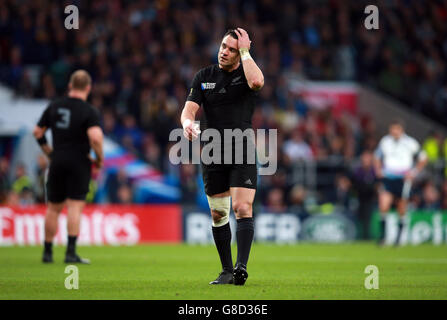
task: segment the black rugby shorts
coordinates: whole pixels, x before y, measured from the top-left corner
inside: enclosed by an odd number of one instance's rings
[[[257,190],[257,168],[256,164],[232,164],[210,165],[206,165],[202,164],[202,173],[206,195],[211,196],[228,191],[230,187],[243,187]]]
[[[47,189],[48,201],[55,203],[60,203],[67,199],[80,200],[85,200],[87,194],[89,190],[89,185],[91,177],[91,161],[86,157],[84,158],[56,158],[51,160],[50,165],[47,184]]]

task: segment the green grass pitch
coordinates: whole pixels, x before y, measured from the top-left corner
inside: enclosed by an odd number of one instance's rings
[[[215,246],[169,245],[145,245],[125,247],[78,247],[80,255],[92,259],[92,265],[79,265],[79,290],[67,290],[64,285],[65,280],[64,247],[55,247],[54,252],[55,263],[48,265],[40,263],[42,247],[0,247],[0,299],[191,299],[380,299],[447,299],[447,247],[429,245],[379,248],[372,243],[358,242],[359,243],[333,245],[325,244],[271,245],[257,244],[253,246],[248,268],[249,277],[245,286],[226,285],[222,286],[209,286],[208,282],[215,279],[220,269]],[[379,289],[365,290],[364,283],[367,276],[364,272],[367,265],[376,265],[379,270]],[[237,250],[233,246],[233,257]]]

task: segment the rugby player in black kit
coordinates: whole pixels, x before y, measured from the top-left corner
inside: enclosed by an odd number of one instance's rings
[[[252,128],[251,121],[254,108],[256,91],[260,90],[264,84],[263,74],[250,55],[249,51],[251,42],[246,31],[241,28],[229,31],[224,35],[218,54],[218,64],[209,66],[197,72],[192,82],[191,88],[181,116],[181,120],[185,137],[191,140],[198,137],[199,131],[194,122],[196,113],[202,104],[205,117],[205,129],[217,129],[224,141],[224,129],[239,129],[243,130]],[[217,278],[209,284],[228,284],[243,285],[248,277],[247,264],[254,233],[252,206],[256,191],[257,177],[256,163],[248,163],[246,151],[244,153],[243,164],[234,163],[204,164],[202,158],[202,168],[205,190],[210,208],[213,222],[212,232],[222,266],[222,271]],[[236,234],[238,251],[236,264],[233,269],[231,250],[231,232],[229,223],[230,199],[236,217],[237,225]]]
[[[83,259],[76,254],[76,242],[80,229],[80,220],[90,182],[92,162],[98,170],[103,164],[103,134],[100,124],[98,112],[86,101],[91,89],[91,77],[85,70],[78,70],[70,76],[68,96],[52,101],[44,112],[34,130],[34,135],[42,149],[50,159],[50,164],[47,185],[48,208],[45,218],[45,236],[44,251],[42,260],[46,263],[53,262],[52,247],[52,241],[57,232],[58,216],[66,203],[67,206],[67,221],[68,241],[65,259],[65,263],[89,263],[89,259]],[[45,137],[46,129],[52,129],[53,147],[49,146]],[[90,148],[94,150],[97,159],[89,158]]]

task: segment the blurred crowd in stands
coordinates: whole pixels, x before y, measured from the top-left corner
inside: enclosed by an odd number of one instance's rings
[[[73,70],[81,68],[90,71],[94,82],[90,102],[101,111],[105,134],[165,174],[175,174],[180,178],[184,202],[194,201],[193,195],[197,190],[198,166],[184,165],[174,170],[168,165],[169,131],[180,126],[179,118],[193,74],[204,66],[214,63],[223,33],[230,27],[239,26],[247,30],[252,40],[252,54],[263,71],[265,80],[253,118],[253,128],[278,128],[279,169],[275,176],[262,176],[257,200],[264,210],[280,213],[288,207],[308,215],[317,206],[328,203],[340,206],[354,215],[374,204],[377,185],[371,162],[372,153],[379,138],[374,122],[367,114],[336,116],[328,110],[317,110],[287,88],[290,82],[311,80],[356,81],[385,92],[403,101],[414,110],[447,125],[447,2],[439,0],[423,1],[379,1],[380,15],[380,30],[368,31],[364,26],[366,2],[338,0],[318,1],[276,1],[272,0],[244,1],[173,1],[165,0],[151,1],[97,0],[93,1],[5,0],[0,3],[0,81],[14,89],[18,96],[51,99],[65,93],[68,76]],[[412,200],[415,207],[447,208],[447,185],[441,173],[442,180],[423,179],[415,190]],[[8,160],[2,159],[0,170],[1,193],[10,188],[20,195],[20,202],[33,201],[27,192],[33,189],[38,201],[42,200],[41,190],[28,185],[25,172],[18,167],[13,180],[6,179]],[[442,172],[447,154],[447,145],[439,133],[434,133],[423,143],[433,164],[441,162],[435,170]],[[129,203],[132,199],[132,186],[125,173],[121,172],[110,183],[109,201]],[[64,25],[64,5],[75,4],[79,9],[79,30],[65,30]],[[312,189],[306,181],[300,181],[300,167],[307,173],[311,164],[317,173]]]

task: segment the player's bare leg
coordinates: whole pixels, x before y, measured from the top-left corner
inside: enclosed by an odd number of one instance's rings
[[[67,199],[67,227],[68,235],[71,236],[76,236],[79,234],[80,228],[80,224],[81,214],[83,209],[85,205],[85,201],[79,200],[73,200],[69,199],[68,201]]]
[[[386,216],[390,209],[393,201],[393,195],[390,193],[386,191],[381,191],[379,194],[379,200],[380,222],[380,229],[379,244],[382,245],[385,243],[385,224]]]
[[[230,188],[230,192],[232,199],[232,205],[235,213],[237,224],[237,243],[238,251],[236,264],[233,273],[234,284],[239,285],[243,285],[248,277],[247,268],[248,259],[254,235],[253,211],[252,207],[256,191],[255,189],[243,188],[239,187]]]
[[[215,243],[222,265],[222,271],[216,280],[209,283],[213,285],[222,284],[233,284],[233,265],[231,251],[231,231],[229,222],[230,202],[229,196],[231,192],[227,191],[212,196],[208,196],[208,199],[211,211],[211,215],[213,220],[213,225],[212,230]]]
[[[398,244],[399,246],[402,230],[404,225],[404,221],[407,209],[407,200],[402,198],[398,200],[397,206],[397,210],[399,215],[398,232],[395,242],[396,247]]]
[[[82,211],[85,205],[85,201],[81,200],[77,200],[67,199],[67,223],[68,239],[66,255],[65,260],[66,263],[81,263],[88,264],[91,262],[87,259],[84,259],[79,257],[76,253],[76,244],[77,238],[79,234],[80,228],[80,223]]]
[[[42,261],[45,263],[49,263],[53,262],[52,250],[52,246],[53,240],[57,232],[58,222],[58,217],[64,206],[65,202],[58,203],[54,203],[50,202],[48,203],[47,212],[45,218],[45,236],[44,251]]]

